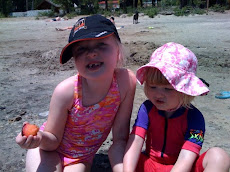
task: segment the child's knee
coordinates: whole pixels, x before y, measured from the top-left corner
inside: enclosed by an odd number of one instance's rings
[[[205,158],[207,160],[211,163],[219,164],[223,164],[225,166],[229,168],[230,166],[230,158],[227,152],[226,152],[222,149],[218,147],[214,147],[212,148],[211,148],[208,150],[206,155]]]
[[[62,171],[62,165],[61,160],[57,152],[53,151],[44,151],[39,148],[34,148],[36,149],[30,149],[27,151],[26,160],[26,171],[55,171],[54,169]]]

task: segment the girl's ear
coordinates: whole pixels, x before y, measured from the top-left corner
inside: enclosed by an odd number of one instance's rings
[[[118,50],[118,52],[116,62],[116,67],[119,67],[119,63],[120,55]]]
[[[117,54],[117,62],[120,60],[121,56],[119,48],[118,47]]]
[[[121,57],[119,46],[118,45],[117,52],[117,60],[116,58],[117,62],[116,66],[119,67],[120,67],[121,63],[120,65]]]

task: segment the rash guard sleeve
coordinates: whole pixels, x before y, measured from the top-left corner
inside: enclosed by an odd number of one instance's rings
[[[131,134],[135,134],[138,135],[144,139],[145,137],[145,135],[149,125],[149,119],[148,114],[153,106],[153,104],[148,100],[146,100],[140,107],[138,112],[137,117],[133,126],[133,130],[132,130]]]
[[[205,131],[205,122],[204,118],[202,114],[198,109],[193,106],[188,112],[187,121],[188,119],[188,127],[187,131],[185,135],[185,142],[182,148],[183,149],[191,150],[192,151],[198,154],[199,154],[203,144]]]

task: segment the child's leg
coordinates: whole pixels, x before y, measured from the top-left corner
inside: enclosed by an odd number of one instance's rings
[[[74,172],[72,171],[81,172],[90,172],[91,170],[91,164],[87,163],[80,163],[76,164],[67,166],[66,165],[63,171],[64,172]]]
[[[34,149],[32,149],[28,150],[26,158],[26,171],[29,172],[40,172],[51,171],[60,172],[62,171],[62,167],[61,160],[59,157],[58,153],[54,151],[52,152],[44,151],[38,148]]]
[[[214,148],[211,148],[207,151],[205,157],[204,155],[203,163],[204,171],[207,172],[229,172],[230,166],[230,158],[228,154],[222,149],[217,147],[212,147]]]

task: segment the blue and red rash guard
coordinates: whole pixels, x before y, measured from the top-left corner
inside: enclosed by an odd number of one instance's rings
[[[133,127],[131,134],[135,134],[141,137],[145,140],[146,136],[146,149],[144,153],[148,156],[153,160],[163,164],[170,165],[174,165],[182,148],[194,152],[199,155],[200,150],[202,146],[205,130],[205,123],[204,118],[202,114],[198,109],[193,106],[189,109],[182,107],[177,110],[170,118],[166,118],[163,113],[164,112],[159,110],[147,99],[141,106],[138,112],[137,118]]]

